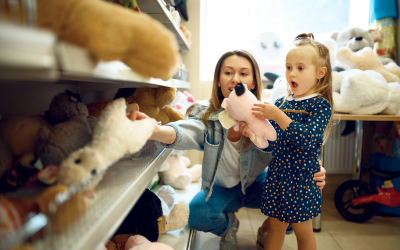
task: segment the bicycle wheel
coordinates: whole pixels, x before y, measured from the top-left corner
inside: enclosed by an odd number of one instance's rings
[[[379,204],[375,202],[371,202],[358,205],[354,206],[351,201],[355,198],[360,198],[358,197],[370,195],[375,193],[371,186],[366,183],[362,181],[355,180],[351,180],[345,182],[339,186],[335,193],[334,202],[335,200],[335,205],[339,213],[346,219],[350,221],[355,222],[361,223],[366,221],[372,218],[376,213],[379,207]]]

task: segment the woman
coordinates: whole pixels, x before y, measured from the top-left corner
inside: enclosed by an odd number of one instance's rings
[[[195,149],[204,151],[202,166],[202,189],[192,200],[189,205],[190,210],[189,223],[193,228],[199,231],[209,232],[222,237],[220,243],[220,249],[237,249],[236,231],[238,231],[239,223],[234,212],[243,207],[260,209],[261,203],[261,196],[267,172],[265,168],[269,165],[272,157],[270,148],[262,149],[258,148],[249,140],[247,130],[247,123],[240,122],[240,131],[228,130],[222,127],[217,115],[222,111],[221,104],[224,98],[227,98],[236,85],[240,82],[247,85],[248,89],[260,100],[262,87],[259,68],[253,56],[244,50],[236,50],[225,53],[219,60],[216,66],[214,77],[212,95],[209,101],[193,105],[188,111],[188,119],[170,123],[165,126],[158,126],[154,131],[150,140],[155,140],[165,144],[165,147],[173,148],[179,150],[186,150]],[[325,170],[321,167],[322,171],[315,174],[314,179],[321,188],[325,185]],[[139,112],[134,115],[139,119],[148,117]]]

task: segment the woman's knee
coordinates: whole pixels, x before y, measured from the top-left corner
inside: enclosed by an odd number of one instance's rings
[[[204,222],[206,218],[209,211],[208,212],[206,208],[207,206],[204,200],[202,202],[194,199],[189,203],[189,217],[188,221],[189,225],[193,227],[194,229],[199,230]]]

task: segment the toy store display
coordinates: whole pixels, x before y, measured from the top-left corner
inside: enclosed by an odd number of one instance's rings
[[[0,191],[11,191],[25,185],[32,185],[37,181],[49,185],[56,183],[56,173],[61,162],[72,152],[86,145],[92,139],[92,132],[87,120],[88,112],[86,107],[81,101],[79,96],[67,90],[66,93],[60,93],[53,98],[45,115],[44,118],[38,115],[34,116],[13,115],[1,122],[0,129],[11,148],[14,152],[10,155],[4,152],[5,159],[12,157],[12,164],[8,166],[6,174],[0,180]],[[7,145],[3,144],[4,150],[7,150]]]
[[[234,131],[239,131],[239,121],[246,121],[249,127],[248,131],[250,134],[249,138],[257,147],[262,148],[267,148],[269,144],[267,140],[271,141],[275,141],[277,137],[275,129],[271,125],[268,120],[264,119],[256,118],[251,112],[254,103],[260,103],[252,93],[247,89],[247,85],[240,83],[235,86],[235,90],[231,92],[228,98],[225,98],[221,106],[226,110],[219,114],[219,119],[224,128],[228,129],[234,127]]]
[[[163,183],[177,189],[184,189],[192,182],[198,181],[201,177],[202,171],[202,164],[196,164],[189,168],[190,164],[190,159],[182,155],[187,152],[184,150],[174,150],[171,154],[166,160],[161,167],[159,171],[159,175]]]

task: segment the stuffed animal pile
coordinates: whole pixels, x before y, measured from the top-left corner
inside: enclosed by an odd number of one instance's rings
[[[336,111],[345,113],[360,114],[378,114],[380,113],[394,115],[400,115],[400,99],[392,98],[400,95],[400,78],[396,75],[400,68],[396,65],[390,64],[386,69],[375,53],[374,55],[370,47],[364,48],[354,53],[344,46],[338,52],[336,56],[339,61],[347,65],[352,69],[333,74],[333,80],[334,100],[336,107]]]

